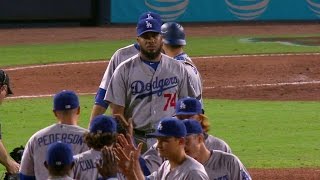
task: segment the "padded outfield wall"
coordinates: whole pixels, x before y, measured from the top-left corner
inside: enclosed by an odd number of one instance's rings
[[[320,17],[320,0],[111,0],[111,10],[110,17],[111,23],[136,23],[139,14],[148,10],[159,13],[165,21],[192,22],[211,22],[256,21],[317,21]]]
[[[0,0],[0,22],[4,21],[31,20],[58,20],[74,20],[79,21],[88,20],[93,22],[98,25],[111,24],[136,23],[139,15],[144,12],[151,11],[159,13],[164,21],[193,22],[226,22],[249,21],[318,21],[320,17],[320,0]]]

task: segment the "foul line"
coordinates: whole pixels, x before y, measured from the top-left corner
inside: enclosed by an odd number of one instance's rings
[[[294,85],[298,85],[315,84],[320,84],[320,81],[306,81],[304,82],[289,82],[277,83],[259,84],[253,84],[234,86],[230,85],[226,86],[208,87],[204,87],[204,89],[218,89],[216,88],[229,89],[239,88],[248,87],[264,87],[279,86]],[[8,97],[8,99],[20,99],[33,98],[50,97],[54,96],[54,94],[45,94],[43,95],[38,95],[22,96],[18,96]],[[93,95],[96,93],[78,93],[78,95]]]
[[[232,55],[214,56],[205,56],[193,57],[191,58],[200,59],[208,59],[215,58],[213,59],[222,58],[232,58],[251,57],[264,57],[283,56],[311,56],[320,55],[320,53],[290,53],[286,54],[256,54],[238,55]],[[39,68],[48,67],[53,67],[70,65],[74,65],[91,64],[96,64],[105,63],[109,61],[107,60],[105,61],[97,61],[79,62],[73,62],[67,63],[69,62],[63,63],[50,64],[38,65],[26,66],[20,67],[16,67],[4,69],[3,70],[7,71],[11,71],[29,69]]]
[[[226,89],[230,88],[230,89],[234,88],[251,87],[262,87],[279,86],[294,85],[298,85],[315,84],[320,84],[320,81],[318,81],[312,80],[314,81],[297,82],[291,82],[275,83],[259,84],[254,84],[242,85],[236,86],[230,85],[226,86],[210,87],[204,87],[204,89],[214,89],[219,88]]]

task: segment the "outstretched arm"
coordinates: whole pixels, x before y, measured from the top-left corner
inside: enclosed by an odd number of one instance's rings
[[[8,154],[1,140],[0,141],[0,163],[4,165],[6,168],[7,172],[12,173],[10,174],[18,173],[20,165],[11,158]]]

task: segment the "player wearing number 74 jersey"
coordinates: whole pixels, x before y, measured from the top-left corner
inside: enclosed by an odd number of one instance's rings
[[[162,38],[160,34],[161,23],[153,19],[139,21],[137,28],[137,41],[140,47],[140,53],[125,61],[119,65],[112,76],[106,92],[105,100],[109,102],[113,114],[123,114],[126,119],[132,117],[135,135],[135,139],[139,134],[141,138],[145,138],[145,134],[155,129],[160,119],[164,117],[170,117],[174,115],[175,111],[175,104],[178,99],[188,96],[195,97],[195,92],[189,81],[187,73],[183,64],[161,53],[162,43]],[[149,148],[155,141],[150,142],[146,141]]]

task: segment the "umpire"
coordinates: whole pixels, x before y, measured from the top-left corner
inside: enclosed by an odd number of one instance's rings
[[[8,173],[15,174],[13,173],[18,173],[20,165],[11,158],[8,154],[2,142],[1,133],[1,123],[0,126],[0,163],[5,166]],[[12,94],[12,91],[10,87],[9,81],[9,77],[4,71],[0,69],[0,104],[2,104],[2,103],[7,96]]]

